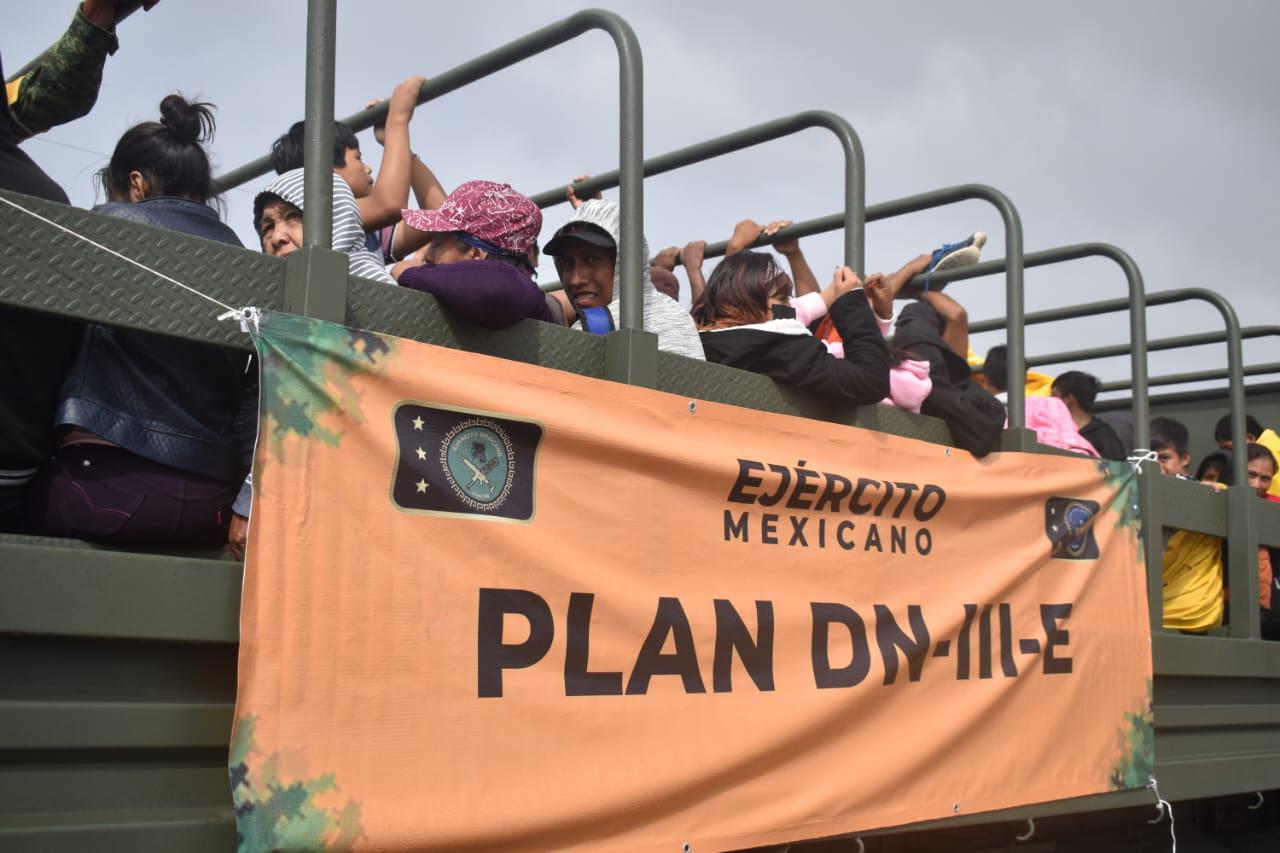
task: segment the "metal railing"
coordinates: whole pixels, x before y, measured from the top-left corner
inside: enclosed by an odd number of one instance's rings
[[[1006,195],[995,188],[980,184],[962,184],[880,203],[866,207],[865,222],[872,222],[970,200],[986,201],[994,206],[1004,222],[1007,262],[1001,262],[1006,276],[1006,316],[1013,318],[1008,328],[1009,400],[1009,427],[1014,433],[1013,449],[1030,449],[1033,440],[1025,431],[1024,390],[1021,383],[1013,383],[1012,377],[1024,374],[1024,333],[1021,318],[1024,312],[1023,277],[1024,258],[1021,220],[1016,208]],[[811,236],[835,230],[843,226],[843,216],[839,213],[797,223],[780,230],[771,236],[762,236],[752,247],[762,247],[777,241]],[[704,258],[721,257],[727,249],[728,240],[707,245]],[[934,274],[934,283],[950,280],[947,272]]]
[[[642,236],[643,210],[643,63],[641,49],[632,28],[620,16],[604,10],[588,9],[574,14],[447,71],[435,75],[422,86],[416,102],[421,105],[596,29],[611,36],[618,52],[620,96],[619,171],[621,226],[620,266],[621,272],[621,326],[625,329],[641,329],[643,324],[643,296],[641,289],[644,262]],[[272,171],[270,155],[265,155],[219,176],[214,187],[220,193]],[[332,133],[318,134],[309,130],[322,120],[321,105],[307,97],[308,151],[312,145],[324,148],[326,165],[332,155]],[[385,118],[390,105],[385,101],[342,119],[356,133]],[[308,78],[316,71],[323,73],[323,55],[313,55],[312,29],[321,29],[327,22],[319,20],[308,22]],[[332,38],[315,42],[318,54],[327,53],[330,78],[329,112],[332,116],[332,63],[333,45]],[[310,4],[332,5],[335,0],[309,0]],[[312,216],[310,196],[303,227]],[[328,165],[322,171],[324,183],[330,180]]]
[[[1092,360],[1131,354],[1131,345],[1126,343],[1027,357],[1027,368],[1063,363]],[[1148,353],[1159,351],[1222,343],[1227,340],[1225,332],[1211,332],[1155,339],[1146,341],[1146,349]],[[1280,336],[1280,326],[1251,326],[1240,328],[1241,341],[1266,336]],[[1152,378],[1147,384],[1158,384]],[[1226,378],[1225,372],[1221,378]]]
[[[1230,371],[1225,369],[1210,370],[1161,375],[1148,379],[1149,387],[1174,385],[1210,381],[1219,381],[1230,378]],[[1280,373],[1280,361],[1243,366],[1241,373],[1245,377]],[[1121,391],[1132,389],[1132,383],[1127,380],[1119,380],[1111,382],[1102,383],[1099,388],[1099,392]]]
[[[1200,288],[1186,288],[1145,294],[1145,305],[1149,307],[1191,301],[1204,301],[1216,308],[1223,318],[1228,352],[1229,395],[1233,442],[1238,446],[1244,446],[1244,396],[1241,340],[1238,319],[1230,303],[1218,293]],[[1132,310],[1128,299],[1114,299],[1025,314],[1023,324],[1031,325]],[[977,333],[996,330],[1005,326],[1004,318],[970,323],[970,332]],[[1243,453],[1233,457],[1233,474],[1236,482],[1245,483],[1245,461]],[[1138,440],[1138,431],[1147,421],[1135,420],[1135,441],[1141,447],[1149,442]],[[1141,394],[1135,381],[1135,398],[1141,396],[1145,403],[1147,385],[1144,374]],[[1134,341],[1145,343],[1145,336]],[[969,272],[974,267],[956,272]]]
[[[862,144],[854,128],[842,117],[828,111],[810,110],[759,124],[645,160],[643,171],[644,177],[650,177],[756,146],[812,128],[830,129],[840,143],[844,157],[844,211],[841,225],[844,230],[844,263],[862,275],[865,261],[865,157]],[[540,208],[547,208],[567,201],[566,190],[571,185],[578,197],[583,198],[619,186],[619,171],[613,170],[567,186],[542,192],[531,197]]]

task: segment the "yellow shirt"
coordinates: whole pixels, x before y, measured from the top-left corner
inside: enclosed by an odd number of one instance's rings
[[[1163,594],[1163,622],[1166,629],[1197,632],[1205,632],[1222,624],[1223,610],[1223,565],[1221,557],[1221,539],[1201,533],[1179,530],[1171,537],[1164,553],[1162,582]]]
[[[1280,437],[1273,429],[1267,429],[1257,438],[1257,443],[1268,448],[1276,458],[1278,466],[1280,463]],[[1280,472],[1277,472],[1277,476],[1273,478],[1268,494],[1275,496],[1280,497]]]

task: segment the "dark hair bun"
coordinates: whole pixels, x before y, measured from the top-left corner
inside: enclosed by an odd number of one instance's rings
[[[214,131],[213,105],[205,102],[189,101],[181,94],[170,94],[160,102],[161,124],[183,142],[189,144],[199,144],[212,138]]]

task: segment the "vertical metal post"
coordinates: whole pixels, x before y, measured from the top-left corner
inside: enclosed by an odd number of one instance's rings
[[[1141,521],[1140,534],[1147,577],[1150,626],[1153,633],[1163,632],[1163,554],[1164,550],[1163,529],[1158,509],[1159,503],[1155,492],[1163,475],[1155,465],[1148,465],[1136,475],[1139,498],[1139,506]]]
[[[304,245],[332,248],[333,170],[333,129],[336,26],[336,0],[308,0],[306,52],[304,180]]]
[[[1108,246],[1106,256],[1117,262],[1123,270],[1128,281],[1130,306],[1129,314],[1131,349],[1131,371],[1134,390],[1132,402],[1135,447],[1146,449],[1149,445],[1149,420],[1147,332],[1145,318],[1145,288],[1140,270],[1129,255],[1115,247]]]
[[[1002,204],[997,202],[1003,216],[1006,234],[1006,286],[1008,422],[1009,430],[1015,433],[1015,449],[1032,449],[1021,445],[1029,441],[1025,436],[1025,353],[1023,239],[1021,221],[1016,209],[1001,195]]]
[[[621,234],[620,259],[620,324],[622,329],[643,330],[643,282],[645,258],[643,235],[643,59],[638,42],[629,26],[619,20],[620,25],[610,31],[619,53],[620,120],[619,141]]]

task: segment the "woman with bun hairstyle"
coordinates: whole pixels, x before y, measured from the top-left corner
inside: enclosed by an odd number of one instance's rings
[[[81,351],[62,388],[54,424],[57,431],[54,455],[34,481],[27,508],[31,532],[142,547],[213,548],[225,544],[233,505],[249,465],[256,423],[256,370],[248,370],[244,354],[219,347],[91,324],[86,330]],[[214,132],[212,107],[174,94],[162,99],[159,121],[145,121],[125,131],[98,177],[109,200],[94,212],[227,244],[242,245],[210,205],[214,197],[211,165],[203,146]],[[169,297],[168,284],[138,281],[148,296]]]

